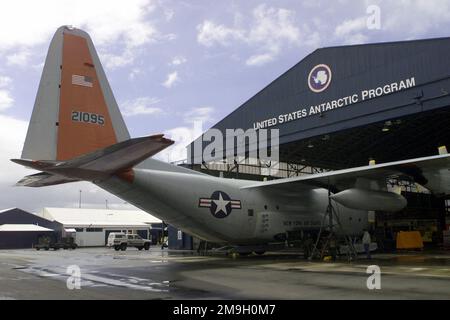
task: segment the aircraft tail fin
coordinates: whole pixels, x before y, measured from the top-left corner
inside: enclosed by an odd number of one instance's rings
[[[133,176],[132,167],[171,145],[174,141],[164,138],[162,134],[131,139],[91,39],[87,33],[78,29],[64,26],[57,29],[50,44],[24,146],[20,159],[12,159],[13,162],[41,171],[40,173],[26,176],[16,184],[22,186],[39,187],[83,180],[92,181],[107,179],[114,174],[128,180]]]
[[[53,37],[48,52],[40,82],[30,123],[21,157],[25,159],[62,161],[74,158],[129,139],[130,137],[91,39],[88,34],[81,30],[63,26],[58,29]]]
[[[38,187],[58,184],[76,181],[93,181],[106,179],[113,175],[118,176],[123,179],[129,181],[133,179],[133,174],[132,167],[159,152],[174,143],[174,141],[164,138],[162,134],[130,139],[95,151],[87,154],[64,161],[51,161],[16,159],[10,159],[14,162],[27,167],[41,171],[40,173],[25,177],[16,184],[22,186]]]

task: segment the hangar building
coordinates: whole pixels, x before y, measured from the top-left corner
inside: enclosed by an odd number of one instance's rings
[[[0,249],[31,248],[38,243],[40,236],[48,236],[54,240],[56,240],[61,237],[63,230],[63,225],[56,221],[51,221],[26,211],[16,208],[8,208],[0,211]]]
[[[286,177],[309,173],[367,165],[371,159],[380,163],[439,154],[438,147],[444,153],[450,146],[450,38],[432,39],[321,48],[314,51],[212,127],[221,131],[225,137],[225,129],[279,129],[279,144],[280,167],[275,177]],[[448,202],[425,194],[414,185],[404,185],[403,190],[408,199],[413,198],[414,207],[408,207],[400,216],[406,223],[395,222],[406,228],[416,228],[427,220],[433,221],[430,226],[423,226],[434,232],[441,232],[450,225]],[[235,160],[234,165],[220,164],[222,153],[213,162],[205,163],[203,153],[208,143],[204,141],[204,134],[188,146],[188,162],[191,167],[218,175],[220,170],[225,175],[242,178],[261,179],[261,174],[271,177],[260,163],[253,165]],[[397,218],[377,213],[383,224]],[[237,149],[227,150],[224,141],[223,154],[235,154]],[[202,152],[197,152],[199,145]]]
[[[54,241],[58,241],[63,237],[70,236],[75,233],[77,246],[104,246],[110,232],[138,233],[142,238],[151,239],[154,245],[163,238],[163,230],[162,221],[143,211],[135,210],[94,209],[76,208],[44,208],[40,214],[31,213],[18,208],[0,210],[0,249],[30,248],[39,243],[39,237],[48,236]]]
[[[41,216],[46,219],[52,221],[56,221],[62,224],[65,229],[75,229],[76,233],[76,243],[80,246],[104,246],[110,233],[114,232],[135,233],[139,234],[142,238],[149,239],[151,238],[154,243],[160,238],[161,226],[162,221],[143,211],[137,210],[92,209],[82,208],[51,208],[47,207],[42,210]]]

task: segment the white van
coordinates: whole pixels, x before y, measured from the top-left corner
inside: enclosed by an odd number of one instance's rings
[[[114,248],[117,252],[119,249],[123,251],[125,251],[127,246],[127,237],[125,233],[115,233],[113,232],[108,235],[107,246],[110,247],[114,247]]]
[[[144,249],[149,251],[150,247],[151,241],[143,238],[136,234],[114,233],[109,233],[108,239],[107,246],[112,247],[117,251],[120,250],[125,251],[127,248],[127,246],[133,246],[140,250]]]

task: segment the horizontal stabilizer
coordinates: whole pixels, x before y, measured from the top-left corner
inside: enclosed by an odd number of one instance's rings
[[[67,178],[57,175],[50,174],[45,172],[41,172],[36,174],[26,176],[16,183],[16,186],[39,187],[54,185],[66,183],[80,181],[77,179],[73,179]]]
[[[20,181],[20,185],[33,186],[38,186],[40,179],[44,186],[46,181],[55,181],[57,183],[63,183],[62,179],[67,179],[71,181],[82,180],[90,181],[107,179],[112,175],[131,168],[137,164],[161,151],[175,142],[171,140],[164,138],[162,134],[130,139],[84,155],[65,161],[27,160],[23,159],[10,159],[14,162],[33,169],[40,170],[55,177],[34,176],[36,175],[26,177]]]

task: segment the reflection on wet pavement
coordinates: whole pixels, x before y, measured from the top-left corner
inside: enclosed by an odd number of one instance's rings
[[[73,251],[60,251],[4,250],[0,251],[0,279],[0,297],[9,298],[35,298],[32,294],[17,286],[38,283],[43,289],[39,298],[92,298],[184,299],[205,299],[218,298],[251,299],[266,298],[286,299],[336,298],[336,291],[341,292],[337,297],[356,298],[450,298],[450,254],[417,252],[396,254],[377,254],[369,261],[363,257],[350,263],[343,259],[334,263],[303,260],[300,253],[269,253],[263,256],[229,257],[222,255],[198,255],[194,252],[152,249],[148,252],[133,250],[118,252],[104,248],[84,248]],[[389,281],[384,281],[383,295],[367,291],[365,282],[367,275],[366,270],[368,265],[379,265],[384,277],[389,277]],[[81,293],[74,293],[67,290],[66,282],[70,275],[67,271],[67,266],[77,265],[81,272]]]

